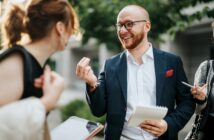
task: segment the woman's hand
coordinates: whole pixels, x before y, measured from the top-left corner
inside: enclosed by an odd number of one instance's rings
[[[201,101],[204,101],[206,99],[207,95],[206,89],[207,85],[208,84],[205,84],[201,87],[197,85],[195,85],[191,90],[191,94],[192,92],[193,97]]]
[[[55,106],[64,88],[64,81],[62,77],[58,74],[56,72],[50,71],[52,70],[48,67],[50,66],[46,66],[43,76],[40,76],[42,77],[36,79],[34,83],[35,87],[44,89],[43,90],[43,98],[42,96],[41,100],[45,107],[47,112],[53,109]]]

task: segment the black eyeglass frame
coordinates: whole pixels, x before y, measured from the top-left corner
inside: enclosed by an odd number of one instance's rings
[[[132,27],[136,24],[134,23],[141,22],[147,22],[147,20],[138,20],[136,21],[129,21],[123,24],[117,23],[115,25],[116,30],[119,31],[121,30],[123,26],[127,29],[125,30],[129,30],[133,28]],[[129,25],[127,24],[131,24],[131,26]]]

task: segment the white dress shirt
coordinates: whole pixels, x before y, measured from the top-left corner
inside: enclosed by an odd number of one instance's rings
[[[135,110],[137,106],[156,106],[156,81],[155,72],[154,61],[153,50],[151,44],[150,45],[149,49],[145,52],[142,58],[143,63],[139,65],[134,59],[134,58],[128,51],[126,52],[127,56],[127,110],[126,114],[124,127],[122,132],[122,136],[130,139],[139,140],[152,140],[155,138],[152,134],[145,131],[139,127],[131,127],[127,125],[127,121],[128,121],[131,115]]]

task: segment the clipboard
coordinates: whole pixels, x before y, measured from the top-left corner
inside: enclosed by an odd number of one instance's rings
[[[97,133],[101,131],[104,127],[102,124],[96,122],[92,122],[88,120],[81,118],[80,118],[76,116],[72,116],[60,125],[51,131],[51,136],[52,140],[89,140],[93,138]]]

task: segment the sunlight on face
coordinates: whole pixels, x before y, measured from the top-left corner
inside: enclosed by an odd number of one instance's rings
[[[132,7],[130,8],[126,8],[121,11],[118,16],[117,20],[117,24],[121,25],[120,28],[121,29],[117,31],[118,37],[122,45],[125,49],[133,49],[137,47],[143,40],[145,36],[144,26],[145,22],[148,22],[143,18],[145,18],[140,10],[136,11],[136,8],[135,11],[137,12],[133,13],[133,9]],[[132,27],[129,28],[129,25],[127,28],[127,22],[128,23],[132,23],[133,21]],[[126,26],[122,26],[125,25],[126,25]]]

